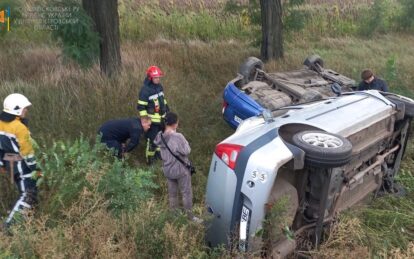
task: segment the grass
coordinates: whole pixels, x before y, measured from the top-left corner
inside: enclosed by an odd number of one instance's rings
[[[62,140],[68,148],[74,146],[81,137],[93,144],[98,127],[108,119],[135,116],[137,95],[143,81],[145,68],[156,63],[167,74],[162,80],[170,106],[180,117],[180,129],[192,145],[192,158],[199,172],[193,177],[195,214],[202,215],[205,188],[211,156],[217,143],[233,132],[221,118],[222,91],[226,83],[235,76],[241,62],[248,56],[259,56],[259,49],[251,45],[249,28],[238,27],[238,16],[223,17],[215,9],[194,10],[182,12],[177,8],[167,14],[165,10],[155,12],[154,17],[148,15],[149,10],[144,8],[137,13],[120,10],[121,14],[130,15],[121,21],[123,73],[116,79],[110,80],[100,74],[98,65],[83,71],[76,64],[64,60],[58,47],[44,33],[38,34],[20,28],[0,42],[0,64],[4,69],[0,70],[0,99],[16,91],[26,94],[34,105],[30,110],[30,126],[33,136],[40,145],[38,152],[49,155],[49,161],[45,158],[44,165],[50,165],[51,151],[64,156],[53,144]],[[0,237],[0,257],[96,257],[103,258],[124,257],[219,258],[232,256],[222,249],[210,250],[203,244],[203,228],[187,222],[183,216],[174,216],[167,209],[166,184],[159,164],[149,168],[144,165],[143,152],[144,146],[142,142],[126,163],[152,173],[154,183],[159,187],[151,191],[152,197],[137,205],[135,212],[120,208],[120,213],[113,214],[107,202],[112,200],[93,183],[86,189],[77,189],[75,198],[63,208],[51,209],[54,199],[65,193],[62,189],[43,189],[41,209],[32,221],[22,226],[21,232],[13,237]],[[301,67],[304,58],[310,54],[319,54],[325,60],[326,66],[358,80],[360,71],[368,67],[389,81],[391,90],[412,96],[414,75],[412,35],[398,33],[362,38],[349,34],[321,36],[327,30],[324,26],[317,37],[301,32],[291,33],[285,43],[285,60],[266,63],[267,71],[282,71]],[[411,145],[404,162],[400,179],[411,193],[408,197],[401,199],[384,198],[343,218],[331,237],[315,256],[328,258],[349,253],[349,257],[375,255],[380,257],[412,255],[413,240],[411,224],[413,215],[409,208],[413,205],[413,149]],[[56,171],[52,179],[75,172],[80,177],[66,178],[71,183],[85,184],[92,179],[99,179],[113,163],[109,160],[98,168],[83,171],[65,166],[57,171],[50,167],[47,172]],[[2,192],[0,207],[2,215],[10,208],[15,194]],[[133,203],[118,197],[113,204]],[[2,177],[2,190],[11,189]],[[85,153],[91,152],[86,147],[78,149]],[[84,211],[89,211],[82,220],[78,220]],[[157,33],[150,30],[150,25],[155,25]],[[222,17],[220,27],[215,17]],[[58,220],[62,212],[65,219]],[[397,207],[400,214],[393,214]]]
[[[239,14],[231,14],[222,11],[221,4],[219,4],[214,8],[205,8],[202,6],[211,6],[202,1],[198,1],[198,4],[193,4],[189,1],[181,5],[173,5],[168,9],[167,5],[158,4],[159,8],[153,8],[158,3],[138,3],[132,4],[127,1],[120,1],[120,8],[119,6],[121,34],[122,38],[137,41],[143,41],[154,40],[160,36],[164,38],[184,40],[184,41],[196,39],[204,41],[210,41],[232,39],[246,39],[252,36],[250,29],[242,23],[242,16]]]

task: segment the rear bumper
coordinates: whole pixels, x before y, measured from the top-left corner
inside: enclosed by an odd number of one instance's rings
[[[224,88],[223,99],[227,103],[227,107],[223,109],[223,117],[228,124],[233,128],[237,128],[241,121],[250,117],[258,115],[265,109],[249,96],[235,86],[233,82],[231,82]]]
[[[241,116],[234,108],[234,107],[229,105],[224,109],[223,116],[224,120],[234,129],[236,129],[243,120],[247,118],[242,119],[240,116]]]

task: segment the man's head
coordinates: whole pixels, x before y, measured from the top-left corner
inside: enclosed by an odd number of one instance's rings
[[[155,66],[150,66],[147,70],[146,72],[148,79],[152,81],[155,84],[159,84],[160,82],[160,78],[164,76],[164,74],[159,67]]]
[[[141,116],[143,117],[140,117],[141,124],[144,131],[147,132],[149,129],[151,125],[151,121],[150,117],[146,116]]]
[[[25,118],[27,113],[27,107],[31,106],[32,104],[31,103],[24,95],[16,93],[15,93],[8,95],[4,100],[3,107],[3,111],[9,114],[15,115],[21,117],[21,118]]]
[[[361,74],[361,78],[364,82],[369,83],[371,83],[372,82],[374,78],[374,74],[373,74],[372,70],[368,69],[364,70],[363,70]]]
[[[177,129],[178,125],[178,118],[177,114],[176,114],[172,112],[168,112],[165,117],[164,122],[166,126],[166,127],[170,127],[175,130]]]

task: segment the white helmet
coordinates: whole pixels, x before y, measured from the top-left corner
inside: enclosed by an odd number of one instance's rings
[[[31,105],[30,101],[23,95],[18,93],[14,93],[9,95],[4,99],[3,107],[3,111],[7,113],[19,116],[22,114],[24,108],[25,108]]]

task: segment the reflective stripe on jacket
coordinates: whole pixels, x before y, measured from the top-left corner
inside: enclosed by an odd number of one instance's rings
[[[20,118],[16,117],[13,121],[6,121],[0,120],[0,149],[2,154],[7,153],[20,154],[31,171],[36,170],[36,160],[32,144],[32,141],[28,127],[22,123]]]
[[[140,91],[137,104],[137,108],[140,116],[149,116],[152,122],[157,124],[161,123],[161,118],[165,116],[165,115],[169,110],[164,95],[163,88],[161,84],[153,84],[153,82],[147,78],[146,78],[142,87]]]

